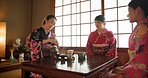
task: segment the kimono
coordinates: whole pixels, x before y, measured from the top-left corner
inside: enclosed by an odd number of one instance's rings
[[[148,18],[144,18],[146,19],[141,20],[143,21],[137,22],[137,26],[135,27],[133,32],[132,33],[129,38],[129,51],[135,51],[136,54],[131,59],[125,66],[124,69],[125,77],[128,78],[144,78],[148,77]]]
[[[30,42],[31,40],[30,44],[31,46],[30,45],[31,51],[31,59],[32,61],[36,61],[40,59],[43,59],[42,48],[43,44],[42,46],[42,41],[43,39],[47,39],[49,32],[47,35],[45,32],[43,28],[41,26],[40,28],[33,31],[30,36]]]
[[[54,46],[54,44],[50,43],[51,42],[45,43],[44,44],[41,42],[45,39],[51,38],[55,38],[55,34],[48,32],[47,35],[42,27],[40,27],[40,28],[33,31],[30,36],[30,41],[31,55],[31,59],[32,61],[36,61],[40,59],[44,59],[50,57],[48,58],[56,57],[52,54],[54,53],[50,53],[52,52],[51,49],[53,48],[48,48],[48,46],[51,46],[49,45]]]
[[[47,43],[43,44],[43,41],[42,43],[43,39],[46,39],[50,37],[50,33],[47,33],[47,35],[42,27],[39,28],[33,31],[30,35],[30,42],[28,42],[29,44],[29,46],[31,50],[31,61],[36,61],[41,60],[46,58],[44,57],[50,57],[50,53],[51,54],[49,49],[48,46],[49,45],[53,45],[51,43]],[[42,78],[42,75],[31,72],[31,76],[33,76],[33,78]]]
[[[137,26],[134,29],[132,33],[129,38],[129,53],[131,52],[135,52],[135,56],[134,54],[133,56],[129,61],[128,63],[124,65],[123,69],[123,73],[119,75],[120,74],[115,74],[115,75],[111,77],[107,76],[109,77],[102,77],[105,78],[147,78],[148,76],[148,18],[146,18],[144,19],[139,22],[137,22]]]
[[[86,48],[86,54],[89,55],[94,55],[102,53],[104,53],[105,56],[116,56],[117,54],[116,44],[116,40],[112,32],[107,30],[106,27],[103,32],[100,34],[99,34],[97,30],[93,32],[90,33],[87,43]],[[109,44],[109,46],[103,47],[93,47],[92,44]]]

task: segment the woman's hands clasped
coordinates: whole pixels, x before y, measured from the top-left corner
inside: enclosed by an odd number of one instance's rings
[[[109,46],[109,44],[92,44],[93,47],[104,47]]]

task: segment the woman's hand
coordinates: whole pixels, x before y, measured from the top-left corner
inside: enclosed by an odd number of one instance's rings
[[[51,43],[55,45],[58,45],[58,41],[55,39],[51,39]]]
[[[99,44],[92,44],[93,47],[98,47]]]
[[[123,70],[123,66],[119,66],[121,67],[117,67],[113,69],[112,73],[118,74],[121,75],[119,74],[124,74]]]
[[[109,46],[109,44],[92,44],[93,47],[104,47]]]
[[[54,47],[52,45],[48,45],[48,49],[50,49]]]

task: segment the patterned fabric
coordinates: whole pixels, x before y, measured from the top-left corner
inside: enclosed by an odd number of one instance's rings
[[[135,27],[133,32],[132,33],[129,38],[129,53],[132,52],[132,53],[135,52],[134,56],[133,54],[132,56],[128,63],[123,66],[122,71],[124,73],[120,74],[114,74],[113,76],[105,74],[107,75],[106,76],[101,78],[148,78],[148,18],[146,18],[142,20],[143,21],[138,22],[136,27]],[[110,76],[112,77],[109,77]]]
[[[47,39],[48,35],[47,33],[47,36],[43,28],[41,26],[40,28],[35,30],[31,33],[30,39],[31,43],[30,41],[31,55],[31,60],[34,61],[38,60],[42,58],[43,60],[42,50],[42,45],[43,47],[42,42],[43,39]]]
[[[148,18],[144,19],[141,21],[137,23],[137,25],[134,30],[129,39],[129,49],[130,51],[134,51],[136,52],[135,57],[134,55],[132,59],[131,57],[131,60],[125,65],[124,72],[126,77],[129,78],[144,78],[148,77],[148,19],[146,19]]]
[[[117,54],[116,44],[116,40],[112,32],[107,30],[108,29],[104,29],[104,30],[100,35],[97,30],[95,31],[90,33],[87,43],[86,48],[86,53],[89,55],[104,54],[106,56],[116,56]],[[103,47],[93,47],[92,44],[109,44],[109,46]]]
[[[55,36],[55,34],[53,34],[47,33],[47,35],[42,27],[39,28],[35,30],[29,35],[30,38],[31,39],[27,38],[28,44],[29,42],[28,47],[30,47],[31,51],[31,59],[32,61],[36,61],[41,59],[45,59],[45,57],[51,57],[49,56],[53,57],[55,56],[52,56],[51,52],[50,54],[50,49],[47,47],[50,45],[54,45],[50,43],[46,43],[44,44],[42,43],[43,39],[51,38],[50,37],[50,35],[53,39]],[[35,78],[42,78],[42,75],[31,72],[32,77]]]

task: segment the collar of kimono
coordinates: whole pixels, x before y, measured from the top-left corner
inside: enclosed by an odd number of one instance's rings
[[[108,31],[105,27],[103,31],[103,32],[99,34],[97,30],[95,31],[98,33],[98,37],[96,38],[95,42],[95,44],[100,36],[100,34],[108,32]]]
[[[99,34],[103,33],[109,32],[108,31],[105,27],[104,30]],[[98,31],[96,28],[96,31],[99,35]]]
[[[148,18],[146,18],[142,19],[142,20],[137,22],[138,27],[140,24],[147,23],[148,25]]]
[[[108,31],[105,27],[102,33],[104,33],[108,32]]]

